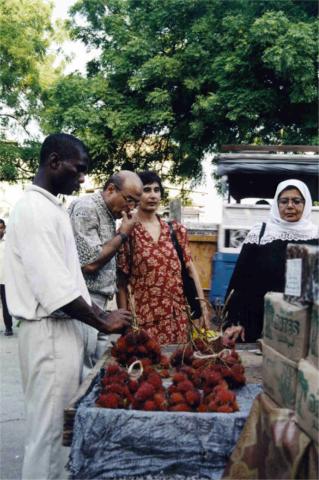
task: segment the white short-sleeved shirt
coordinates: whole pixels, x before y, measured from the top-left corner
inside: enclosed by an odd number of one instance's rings
[[[9,220],[6,237],[4,268],[7,301],[10,313],[15,317],[30,320],[39,320],[50,315],[61,307],[81,296],[91,305],[90,297],[82,274],[69,217],[60,200],[46,190],[32,184],[14,207]]]

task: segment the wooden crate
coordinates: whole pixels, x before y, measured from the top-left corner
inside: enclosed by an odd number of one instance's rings
[[[193,261],[196,267],[202,287],[205,291],[210,289],[212,273],[212,261],[213,257],[217,250],[217,234],[209,235],[195,235],[189,234],[189,242],[192,255]]]

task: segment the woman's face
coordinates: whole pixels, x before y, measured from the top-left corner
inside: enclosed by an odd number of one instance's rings
[[[300,220],[302,216],[304,208],[305,202],[299,190],[295,188],[290,188],[292,189],[287,189],[281,192],[278,199],[278,205],[280,217],[284,220],[290,222],[296,222]]]
[[[155,212],[157,209],[160,203],[161,199],[161,193],[159,183],[155,182],[151,184],[147,184],[143,186],[143,191],[142,195],[140,199],[139,208],[140,209],[147,212]]]

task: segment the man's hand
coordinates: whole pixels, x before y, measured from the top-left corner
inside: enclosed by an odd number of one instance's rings
[[[130,312],[124,309],[120,309],[110,312],[106,312],[99,316],[99,325],[97,325],[98,330],[108,334],[115,333],[122,333],[130,326],[132,317]]]
[[[119,232],[129,235],[138,220],[137,210],[135,209],[133,210],[132,210],[128,213],[124,211],[122,213],[122,222],[120,227]]]

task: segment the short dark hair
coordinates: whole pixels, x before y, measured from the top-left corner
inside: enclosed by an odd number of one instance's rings
[[[89,154],[87,148],[83,142],[74,136],[69,134],[62,133],[58,133],[49,135],[44,141],[41,147],[40,154],[40,166],[44,165],[50,154],[54,152],[58,154],[62,159],[66,159],[71,158],[75,156],[80,152],[84,152],[89,159]]]
[[[117,189],[121,190],[123,186],[123,184],[125,180],[124,176],[120,173],[116,173],[112,175],[109,178],[106,182],[103,188],[103,191],[105,191],[110,184],[114,184]]]
[[[303,200],[305,200],[304,196],[303,196],[298,187],[297,187],[293,185],[289,185],[287,186],[279,193],[278,198],[278,200],[281,196],[283,192],[294,189],[299,191],[300,194]]]
[[[163,198],[164,193],[164,189],[160,178],[155,171],[144,171],[139,173],[138,174],[138,175],[144,185],[148,185],[154,183],[158,183],[158,184],[160,188],[161,195]]]
[[[0,219],[0,224],[3,224],[5,228],[6,225],[4,220],[2,219]]]

